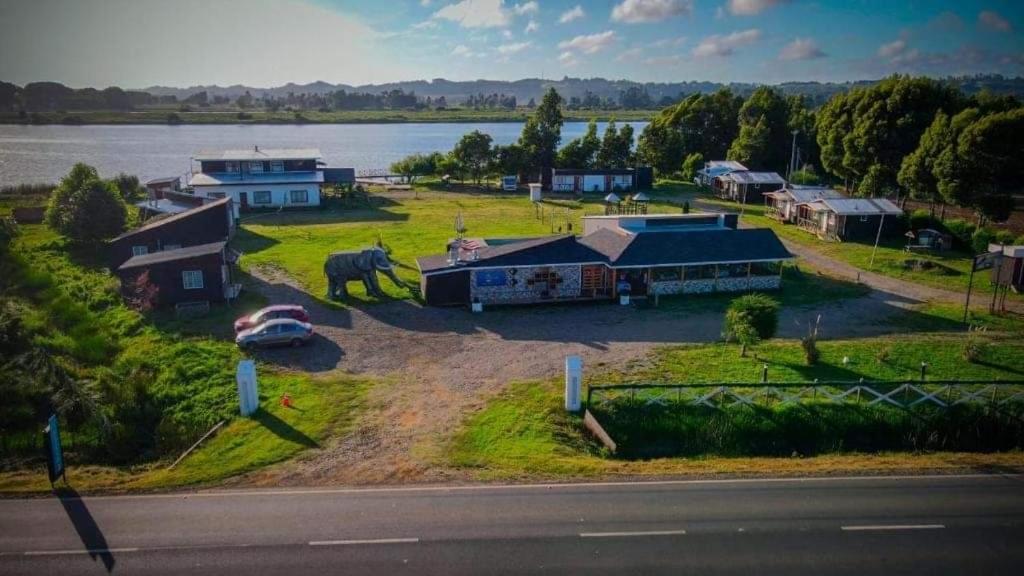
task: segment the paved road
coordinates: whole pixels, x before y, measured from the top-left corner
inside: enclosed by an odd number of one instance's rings
[[[946,477],[720,481],[525,486],[254,491],[0,501],[0,574],[177,573],[299,574],[313,572],[356,574],[447,574],[565,572],[678,574],[683,572],[765,574],[892,573],[1018,573],[1024,561],[1024,476],[958,476]]]

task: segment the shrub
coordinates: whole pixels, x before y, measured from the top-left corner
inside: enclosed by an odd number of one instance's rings
[[[96,242],[115,236],[126,228],[127,210],[124,201],[116,187],[110,182],[101,180],[93,167],[79,163],[63,178],[50,199],[45,218],[48,226],[57,232],[77,242]]]
[[[748,346],[755,345],[760,339],[757,329],[753,326],[751,315],[746,310],[734,310],[730,309],[726,313],[723,335],[726,341],[734,341],[740,344],[740,356],[744,357]]]
[[[944,222],[945,229],[958,240],[962,245],[969,246],[971,242],[971,237],[976,229],[974,225],[962,219],[952,219]]]
[[[182,123],[182,119],[180,115],[173,112],[166,115],[166,123],[174,125]]]
[[[728,311],[746,314],[750,318],[750,323],[756,331],[759,339],[770,339],[776,334],[778,325],[778,314],[780,305],[775,299],[763,294],[748,294],[735,299],[730,303]]]
[[[991,228],[985,227],[976,229],[971,237],[971,247],[975,253],[988,252],[988,245],[995,240],[995,233]]]
[[[704,159],[702,153],[696,152],[686,156],[682,165],[682,178],[688,181],[692,181],[695,177],[698,170],[702,168]]]
[[[820,352],[817,347],[817,341],[819,333],[820,315],[816,319],[814,326],[809,326],[808,335],[801,338],[801,344],[805,357],[805,361],[808,366],[813,366],[820,360]]]
[[[1010,245],[1014,244],[1015,240],[1013,233],[1011,231],[1003,229],[995,232],[994,238],[994,242],[1000,244],[1006,245]]]
[[[917,209],[912,212],[909,217],[909,225],[912,230],[918,230],[931,227],[932,220],[930,212],[924,209]]]
[[[687,200],[688,201],[684,201],[682,208],[682,213],[685,214],[689,214],[691,209],[689,201]]]

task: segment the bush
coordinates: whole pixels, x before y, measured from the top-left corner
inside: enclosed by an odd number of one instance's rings
[[[814,366],[820,359],[820,352],[817,347],[817,341],[819,333],[820,315],[813,326],[809,326],[808,335],[801,338],[801,346],[803,350],[807,366]],[[887,359],[888,353],[885,354]]]
[[[996,231],[994,238],[994,242],[1000,244],[1006,245],[1010,245],[1014,244],[1015,240],[1014,236],[1012,232],[1004,229]]]
[[[952,219],[944,222],[945,229],[958,240],[963,245],[968,247],[971,243],[971,238],[975,230],[974,225],[962,219]]]
[[[682,165],[682,177],[687,181],[691,181],[697,176],[697,171],[703,167],[704,158],[702,154],[698,152],[694,152],[686,157]]]
[[[991,228],[983,227],[974,231],[971,237],[971,247],[975,253],[988,252],[988,245],[995,240],[995,233]]]
[[[682,208],[682,213],[685,214],[689,214],[691,209],[689,201],[687,200],[688,201],[684,201]]]
[[[746,314],[749,318],[751,325],[755,330],[759,338],[763,340],[772,338],[776,334],[778,325],[778,314],[780,306],[776,300],[764,294],[748,294],[735,299],[730,304],[727,311]]]
[[[909,223],[911,230],[918,230],[932,227],[932,221],[931,214],[928,210],[922,209],[917,209],[912,212],[909,217]]]
[[[1017,245],[1024,245],[1024,234],[1022,234],[1015,239],[1014,244]]]
[[[117,235],[125,228],[127,216],[126,205],[115,185],[110,182],[101,180],[93,167],[79,163],[63,178],[51,197],[45,216],[46,222],[50,228],[76,242],[91,243],[107,239]]]

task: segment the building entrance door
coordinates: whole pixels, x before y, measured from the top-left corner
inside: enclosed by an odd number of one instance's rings
[[[240,206],[242,210],[247,210],[248,206],[248,199],[247,192],[239,192],[239,200]]]

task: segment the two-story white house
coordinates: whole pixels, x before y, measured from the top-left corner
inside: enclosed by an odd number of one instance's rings
[[[236,219],[241,211],[263,208],[298,207],[319,206],[321,187],[324,182],[324,171],[320,161],[321,155],[319,149],[265,149],[255,148],[243,150],[200,151],[193,156],[188,185],[196,196],[207,198],[231,197]]]

